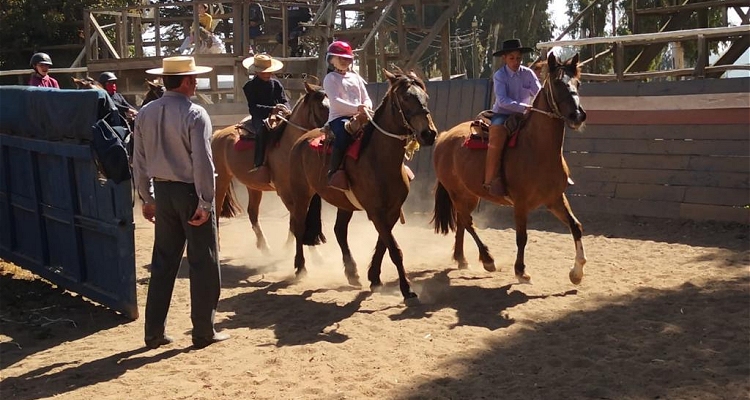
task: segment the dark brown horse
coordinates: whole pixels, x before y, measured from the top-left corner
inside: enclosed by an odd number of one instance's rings
[[[247,212],[257,239],[256,246],[267,252],[268,246],[258,220],[259,208],[263,191],[276,191],[289,210],[291,206],[289,200],[291,191],[289,154],[293,145],[297,139],[309,130],[323,126],[328,118],[328,100],[322,88],[305,82],[306,93],[295,105],[289,118],[284,124],[280,137],[276,138],[268,145],[266,161],[271,172],[272,185],[256,182],[250,172],[254,165],[254,156],[252,151],[238,151],[234,145],[240,140],[240,130],[233,125],[213,133],[211,144],[216,173],[216,195],[217,213],[223,216],[233,216],[239,211],[231,183],[233,178],[237,178],[247,189],[249,198]]]
[[[163,96],[166,90],[164,86],[158,82],[158,80],[151,81],[147,79],[145,81],[148,87],[148,91],[144,97],[143,103],[142,101],[141,106],[142,107],[151,102]]]
[[[450,231],[456,231],[453,257],[461,269],[468,266],[463,250],[464,230],[468,231],[478,246],[480,259],[487,271],[495,271],[494,259],[475,231],[471,214],[481,198],[503,205],[512,205],[514,209],[517,247],[518,251],[514,267],[516,276],[521,282],[530,282],[530,276],[525,273],[524,251],[527,240],[527,217],[529,212],[543,205],[569,228],[574,238],[576,252],[575,261],[569,275],[571,282],[579,284],[583,276],[583,267],[586,261],[581,238],[583,228],[572,212],[564,192],[569,182],[569,171],[562,154],[562,148],[566,124],[573,129],[581,128],[587,116],[579,104],[578,89],[579,83],[578,54],[562,64],[551,52],[547,61],[547,78],[533,104],[534,108],[518,135],[516,148],[507,148],[502,170],[510,197],[493,197],[482,187],[485,164],[485,152],[466,148],[462,146],[470,133],[469,122],[462,123],[439,136],[434,148],[434,164],[438,181],[435,195],[434,226],[436,232],[446,234]]]
[[[401,214],[401,208],[409,192],[409,181],[404,168],[405,147],[412,147],[416,142],[428,146],[433,144],[437,133],[427,105],[428,98],[424,84],[415,74],[393,74],[384,70],[390,86],[382,102],[374,112],[370,122],[365,125],[362,146],[358,159],[347,158],[344,166],[351,188],[346,193],[327,187],[327,173],[330,157],[310,148],[309,141],[321,135],[321,130],[314,130],[301,137],[291,151],[292,228],[296,241],[295,269],[298,276],[305,273],[305,262],[302,245],[314,245],[326,240],[321,231],[321,197],[339,209],[334,231],[343,255],[346,275],[352,285],[359,285],[358,273],[347,242],[348,224],[355,210],[364,210],[375,227],[379,236],[368,274],[372,289],[382,286],[380,276],[382,259],[387,248],[398,272],[400,290],[407,302],[416,301],[416,295],[411,290],[405,274],[402,252],[392,233],[392,229]]]

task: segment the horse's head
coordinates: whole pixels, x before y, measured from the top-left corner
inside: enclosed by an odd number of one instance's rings
[[[156,81],[151,81],[146,78],[146,83],[148,88],[148,92],[147,92],[141,105],[141,107],[144,106],[150,102],[162,97],[166,91],[165,87]]]
[[[428,97],[424,83],[414,72],[394,74],[384,69],[384,74],[390,83],[390,87],[384,99],[383,104],[390,100],[391,111],[395,114],[394,118],[396,126],[400,122],[417,140],[420,144],[429,146],[433,144],[437,135],[437,130],[431,117],[428,105]]]
[[[561,63],[557,57],[550,51],[547,62],[548,68],[548,74],[544,90],[547,97],[547,101],[555,114],[563,118],[572,129],[579,129],[584,123],[586,119],[586,113],[581,106],[578,91],[580,84],[580,70],[578,65],[579,57],[578,53],[566,61]]]
[[[328,119],[329,115],[329,101],[322,87],[306,82],[304,84],[306,93],[298,102],[295,106],[290,118],[295,120],[306,127],[314,128],[324,126]]]
[[[79,78],[72,77],[72,79],[78,90],[79,89],[95,89],[104,90],[104,89],[99,82],[92,78],[87,76],[87,77],[79,79]]]

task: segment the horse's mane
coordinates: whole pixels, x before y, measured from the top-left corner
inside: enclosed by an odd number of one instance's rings
[[[377,119],[384,110],[383,106],[387,98],[399,88],[399,87],[413,83],[420,87],[422,90],[426,91],[426,86],[422,80],[414,73],[405,73],[399,69],[395,74],[396,82],[392,83],[376,109],[372,118],[373,120]],[[360,152],[364,151],[369,143],[375,129],[373,122],[369,122],[363,126],[363,135],[361,145]]]
[[[307,92],[295,102],[295,104],[292,108],[291,114],[294,114],[301,105],[306,102],[308,95],[309,97],[312,93],[323,92],[323,88],[317,84],[307,83],[315,92]],[[286,128],[287,122],[283,120],[272,132],[273,134],[269,135],[269,144],[274,145],[280,141],[283,133]]]

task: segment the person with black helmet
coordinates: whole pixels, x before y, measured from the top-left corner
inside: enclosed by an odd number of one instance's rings
[[[48,75],[49,68],[53,65],[51,58],[48,54],[40,52],[33,54],[30,61],[30,65],[34,70],[30,78],[29,83],[30,86],[59,88],[58,81]]]
[[[132,124],[138,112],[136,110],[124,97],[123,95],[118,92],[116,83],[118,78],[113,72],[106,71],[100,75],[98,81],[111,97],[117,108],[119,113],[123,119],[127,121],[132,129]]]

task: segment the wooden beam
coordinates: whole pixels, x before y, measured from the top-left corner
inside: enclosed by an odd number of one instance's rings
[[[115,49],[112,44],[104,33],[101,27],[98,23],[93,15],[89,13],[90,21],[91,24],[97,32],[99,36],[104,43],[108,50],[115,59],[119,59],[121,58],[118,53]]]
[[[660,42],[683,41],[694,39],[699,35],[703,35],[706,39],[713,38],[722,38],[750,34],[750,26],[746,25],[740,26],[696,29],[653,33],[622,36],[589,38],[573,40],[542,42],[535,45],[539,49],[549,49],[556,46],[581,46],[593,44],[610,44],[618,42],[630,45],[643,44],[654,42]]]
[[[690,3],[681,5],[668,6],[651,8],[639,9],[634,10],[636,15],[646,15],[673,14],[682,11],[688,11],[706,9],[710,7],[746,7],[750,6],[750,0],[712,0],[710,1],[702,1],[694,3]]]
[[[363,43],[359,45],[355,52],[359,52],[368,45],[378,31],[379,31],[380,27],[385,20],[389,14],[393,5],[399,0],[391,0],[381,11],[380,15],[370,32],[363,42]]]
[[[450,19],[458,8],[459,2],[455,1],[447,8],[446,8],[442,14],[431,28],[429,32],[422,40],[414,52],[410,53],[405,51],[402,57],[402,61],[405,62],[404,69],[407,70],[413,68],[429,46],[436,37],[443,27]]]

